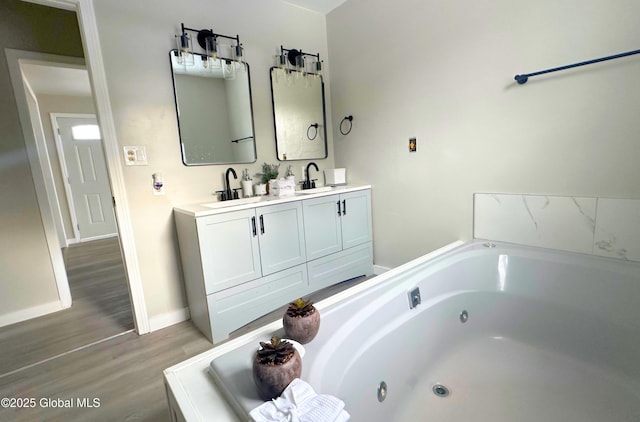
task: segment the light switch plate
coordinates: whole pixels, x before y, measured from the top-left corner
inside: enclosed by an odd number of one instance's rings
[[[146,147],[142,146],[124,146],[124,155],[125,165],[130,166],[141,166],[148,165],[146,150]]]

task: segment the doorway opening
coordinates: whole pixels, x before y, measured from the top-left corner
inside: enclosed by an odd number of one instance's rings
[[[56,279],[59,301],[50,302],[52,306],[31,308],[24,312],[14,312],[11,319],[0,320],[0,337],[5,345],[0,352],[1,377],[74,350],[134,330],[134,320],[124,262],[120,244],[102,139],[95,113],[95,103],[87,71],[78,63],[79,59],[15,51],[7,57],[19,70],[20,78],[11,77],[15,91],[23,90],[24,96],[16,95],[16,99],[23,98],[26,106],[19,109],[25,139],[31,137],[35,144],[36,168],[41,174],[33,174],[34,182],[46,193],[38,197],[45,228],[51,232],[48,241],[53,266],[57,266]],[[47,207],[52,221],[46,223],[42,207]]]

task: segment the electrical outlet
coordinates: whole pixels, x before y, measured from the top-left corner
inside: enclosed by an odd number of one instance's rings
[[[148,165],[146,150],[145,146],[123,146],[124,152],[125,165],[130,166],[144,166]]]
[[[417,139],[414,137],[409,139],[409,151],[412,152],[416,152],[417,150]]]

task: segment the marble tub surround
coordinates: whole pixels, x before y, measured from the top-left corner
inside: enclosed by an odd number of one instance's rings
[[[640,200],[606,199],[599,199],[598,202],[593,254],[603,256],[617,258],[635,261],[640,261]]]
[[[474,195],[474,238],[489,239],[514,243],[603,256],[628,260],[640,261],[640,200],[632,199],[616,199],[585,197],[479,193]]]

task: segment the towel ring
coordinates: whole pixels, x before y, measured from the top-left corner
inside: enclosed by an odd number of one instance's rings
[[[307,137],[309,140],[313,140],[317,137],[318,133],[318,129],[319,125],[318,123],[314,123],[310,125],[307,130]],[[316,128],[315,129],[313,136],[310,136],[310,131],[312,128]]]
[[[340,124],[339,130],[342,135],[347,135],[351,132],[352,128],[353,115],[348,115],[350,116],[345,116],[342,120]],[[348,129],[345,131],[343,131],[343,125],[346,120],[348,123]]]

